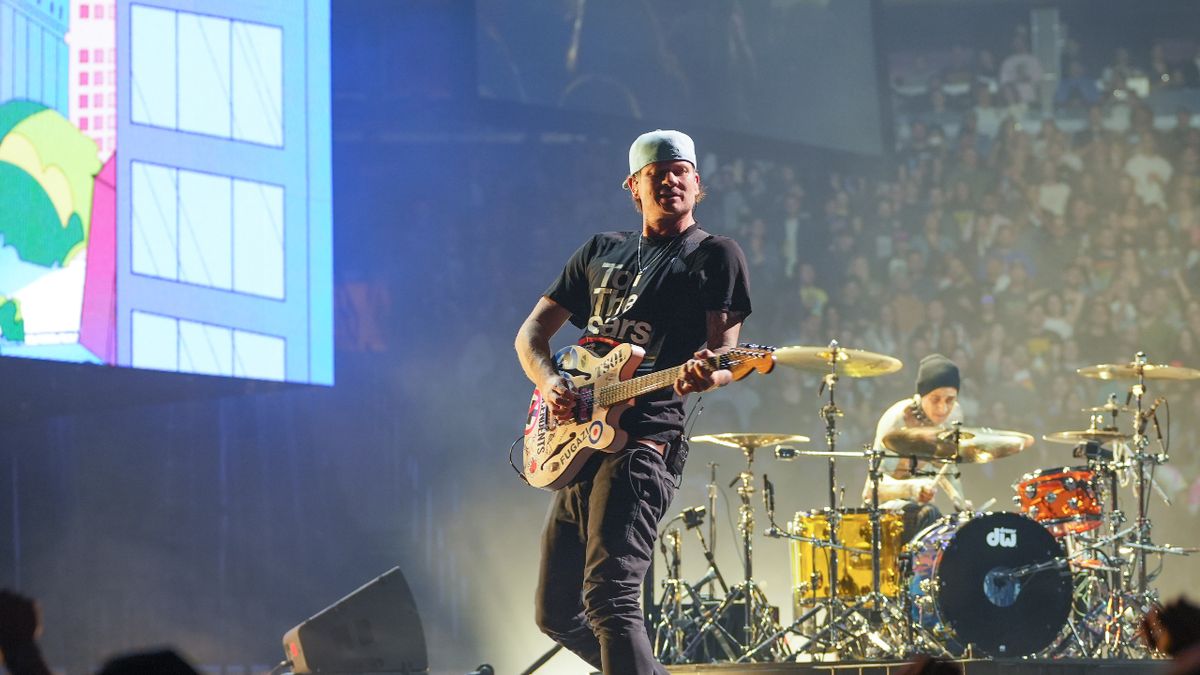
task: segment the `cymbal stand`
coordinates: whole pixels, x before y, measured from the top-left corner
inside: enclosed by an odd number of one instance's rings
[[[829,596],[823,606],[814,607],[795,620],[791,626],[780,631],[779,635],[792,630],[798,630],[802,623],[816,614],[819,609],[825,609],[825,625],[815,634],[808,637],[803,649],[819,644],[824,646],[826,652],[845,643],[836,637],[839,632],[852,639],[862,636],[862,624],[857,605],[848,607],[839,599],[839,587],[841,580],[839,572],[840,552],[844,550],[839,541],[841,515],[838,490],[836,458],[839,454],[836,449],[837,429],[837,418],[843,416],[843,411],[836,405],[836,389],[839,378],[838,365],[844,358],[844,352],[836,339],[829,343],[829,371],[822,379],[818,394],[823,396],[827,391],[828,399],[820,410],[820,415],[825,423],[825,437],[828,455],[829,481],[828,539],[819,546],[829,549]]]
[[[926,645],[939,643],[923,626],[915,621],[910,606],[910,595],[906,587],[903,592],[904,600],[899,607],[882,593],[881,584],[882,533],[881,520],[882,511],[879,506],[879,487],[883,476],[882,465],[885,454],[883,450],[868,445],[863,452],[868,460],[868,479],[871,485],[871,500],[868,513],[872,529],[872,585],[870,622],[877,636],[888,633],[885,629],[889,624],[884,616],[899,617],[902,628],[895,634],[899,641],[886,642],[880,637],[872,641],[890,656],[907,657],[919,651],[915,633],[919,631],[921,641]]]
[[[1157,593],[1150,585],[1148,558],[1151,553],[1187,555],[1189,551],[1175,547],[1155,545],[1151,538],[1151,523],[1148,513],[1151,489],[1157,487],[1152,474],[1152,467],[1167,461],[1169,457],[1162,451],[1154,453],[1149,452],[1150,438],[1145,432],[1158,402],[1147,411],[1145,404],[1147,355],[1139,350],[1132,361],[1138,382],[1130,387],[1126,404],[1134,402],[1132,435],[1127,453],[1114,453],[1114,460],[1107,469],[1112,495],[1112,512],[1109,517],[1113,545],[1112,564],[1133,566],[1137,576],[1128,568],[1111,575],[1113,580],[1104,613],[1107,618],[1103,637],[1102,656],[1145,656],[1147,652],[1134,637],[1140,620],[1157,602]],[[1137,511],[1133,526],[1122,532],[1118,530],[1127,518],[1119,508],[1117,472],[1131,468],[1136,470]]]
[[[753,555],[754,509],[750,500],[755,491],[753,484],[754,476],[752,468],[755,446],[742,446],[747,468],[738,475],[729,486],[736,485],[740,501],[738,530],[742,540],[743,564],[743,580],[726,593],[726,597],[701,625],[698,633],[685,649],[685,656],[691,657],[699,647],[704,637],[739,600],[745,604],[744,631],[744,643],[739,644],[739,652],[742,658],[758,643],[759,635],[772,632],[777,628],[768,600],[753,578]]]
[[[777,644],[781,646],[781,656],[793,656],[785,643],[780,641],[783,636],[789,633],[801,634],[800,627],[822,610],[828,609],[825,605],[816,605],[800,616],[795,618],[792,624],[786,627],[782,627],[762,640],[738,659],[739,662],[747,661],[768,648]],[[807,543],[817,548],[834,548],[827,539],[806,537],[785,531],[778,527],[774,517],[774,486],[764,473],[764,498],[768,520],[770,527],[764,532],[765,536]],[[844,547],[838,546],[840,550],[850,551]],[[810,637],[809,644],[813,641]]]
[[[716,506],[718,491],[718,486],[716,480],[716,471],[719,465],[715,462],[709,462],[708,467],[710,471],[710,480],[706,487],[707,489],[708,504],[710,517],[709,524],[709,536],[708,541],[711,545],[711,549],[715,550],[717,546],[717,527]],[[708,593],[709,597],[715,597],[715,588],[711,581],[708,585]],[[711,563],[713,569],[715,569],[715,563]],[[722,582],[723,591],[727,592]],[[704,549],[709,550],[708,545]]]
[[[682,514],[686,528],[696,532],[709,567],[705,577],[695,584],[689,584],[681,578],[681,533],[676,527],[662,536],[662,550],[665,557],[671,553],[667,560],[669,578],[663,581],[664,589],[659,623],[656,627],[654,650],[657,659],[664,664],[694,663],[701,659],[688,650],[692,643],[688,635],[694,630],[702,636],[695,644],[704,646],[703,637],[712,634],[716,643],[728,660],[737,656],[736,640],[722,625],[709,619],[715,616],[715,609],[710,618],[704,611],[704,599],[698,591],[704,584],[717,583],[724,592],[728,593],[728,588],[700,527],[703,517],[703,506],[697,515],[688,516],[688,510]],[[691,601],[690,607],[685,611],[683,603],[685,593]]]
[[[837,418],[843,416],[843,412],[836,404],[836,390],[839,379],[838,372],[841,348],[837,340],[830,340],[829,372],[823,377],[818,395],[828,392],[828,402],[820,409],[820,415],[825,424],[825,434],[827,450],[830,454],[828,458],[829,506],[828,516],[830,553],[829,558],[830,590],[826,605],[825,627],[810,639],[811,644],[821,638],[831,639],[838,630],[853,636],[854,632],[849,630],[843,625],[856,611],[843,605],[839,597],[839,587],[841,580],[839,572],[840,554],[840,502],[838,493],[836,456]]]
[[[659,604],[659,620],[655,629],[654,654],[659,661],[665,663],[677,663],[682,651],[685,629],[691,618],[686,616],[683,607],[683,586],[688,586],[681,578],[681,531],[677,528],[673,528],[664,533],[660,539],[660,548],[666,560],[667,578],[662,581],[663,594]]]

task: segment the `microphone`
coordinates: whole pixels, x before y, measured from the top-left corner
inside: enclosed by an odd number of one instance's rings
[[[687,529],[692,529],[702,524],[707,508],[703,505],[683,510],[680,514]]]
[[[1165,401],[1165,397],[1157,397],[1148,410],[1143,414],[1141,419],[1138,433],[1140,434],[1144,433],[1148,421],[1153,417],[1157,426],[1156,410],[1159,405]],[[1160,438],[1161,440],[1161,430],[1159,430]]]
[[[775,509],[775,494],[773,485],[766,474],[763,475],[764,493],[764,505],[768,514],[773,514]]]

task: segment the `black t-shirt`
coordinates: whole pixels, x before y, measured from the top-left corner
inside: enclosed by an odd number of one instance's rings
[[[638,375],[681,365],[707,344],[707,311],[729,311],[732,324],[744,320],[751,310],[745,257],[737,243],[727,237],[704,234],[695,225],[676,237],[652,239],[633,232],[607,232],[594,235],[572,255],[560,275],[543,294],[571,312],[571,323],[584,330],[579,343],[602,355],[619,343],[628,342],[643,348],[647,352],[637,371]],[[631,439],[644,438],[666,442],[678,437],[683,428],[683,401],[670,387],[641,396],[622,417],[621,425]],[[641,273],[638,266],[638,239],[641,243]]]

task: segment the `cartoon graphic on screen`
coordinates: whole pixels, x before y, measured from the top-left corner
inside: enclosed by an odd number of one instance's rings
[[[28,3],[0,0],[0,53],[14,58],[0,60],[0,355],[271,380],[333,384],[331,207],[328,0],[301,2],[303,9],[252,10],[232,0],[211,0],[201,15],[183,0]]]
[[[70,349],[71,345],[79,343],[89,231],[91,227],[94,180],[101,168],[95,142],[83,134],[58,112],[30,101],[11,101],[0,106],[0,233],[5,247],[0,248],[0,336],[7,352],[35,356],[41,351],[51,358],[67,358],[71,360],[103,360],[103,356]]]

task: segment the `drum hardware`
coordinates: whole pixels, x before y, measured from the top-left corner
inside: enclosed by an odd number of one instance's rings
[[[912,545],[894,556],[887,554],[887,516],[878,509],[878,478],[873,477],[868,508],[845,510],[836,472],[836,457],[868,458],[868,475],[879,471],[872,453],[836,451],[838,409],[835,394],[839,377],[889,373],[888,357],[854,360],[854,352],[832,343],[828,348],[782,348],[781,364],[826,370],[819,392],[826,435],[825,449],[797,449],[785,434],[729,434],[693,438],[743,448],[748,466],[729,486],[737,486],[745,578],[727,590],[722,606],[696,609],[702,584],[715,582],[711,573],[697,585],[677,587],[682,597],[693,597],[693,609],[684,608],[684,650],[695,643],[695,630],[724,615],[726,622],[724,657],[741,662],[791,656],[902,656],[906,647],[926,653],[1108,657],[1145,656],[1134,637],[1138,621],[1154,600],[1150,584],[1157,574],[1148,556],[1189,555],[1199,549],[1155,543],[1150,538],[1149,491],[1168,497],[1154,480],[1153,467],[1169,459],[1160,435],[1158,453],[1152,450],[1157,399],[1146,398],[1145,380],[1187,380],[1200,378],[1200,371],[1148,364],[1140,352],[1133,363],[1082,368],[1079,374],[1098,379],[1137,378],[1124,405],[1113,396],[1103,405],[1083,409],[1092,416],[1086,429],[1045,435],[1047,441],[1073,445],[1078,465],[1044,469],[1023,475],[1015,485],[1015,500],[1030,517],[973,511],[945,517],[917,536]],[[812,561],[800,569],[793,563],[793,592],[818,600],[787,626],[749,618],[756,604],[767,605],[753,581],[749,530],[754,528],[752,454],[773,439],[775,458],[826,457],[830,460],[828,509],[798,513],[786,531],[774,522],[774,486],[765,474],[761,490],[770,527],[763,534],[788,541],[793,551],[803,551]],[[958,426],[953,429],[902,430],[888,449],[899,455],[944,463],[983,463],[1020,453],[1034,442],[1026,433]],[[1118,489],[1131,481],[1139,501],[1137,514],[1121,512]],[[727,607],[747,598],[746,634],[738,637],[742,617]],[[982,594],[987,601],[958,603],[965,588]],[[889,591],[889,563],[898,559],[899,583]],[[709,510],[715,507],[715,468],[711,466]],[[1005,611],[1017,617],[982,628]],[[781,639],[790,632],[803,639],[790,647]],[[1027,617],[1031,597],[1038,602],[1036,617]],[[1022,554],[1010,560],[1002,557],[1012,548]],[[858,367],[853,374],[838,365],[847,363]]]
[[[745,604],[744,632],[745,644],[738,644],[739,660],[745,660],[753,649],[754,654],[759,653],[760,635],[774,632],[778,627],[767,598],[753,578],[753,558],[754,508],[750,500],[755,491],[753,465],[755,451],[765,446],[789,442],[807,442],[808,438],[800,435],[763,433],[727,433],[693,437],[694,441],[709,442],[740,449],[746,460],[746,468],[729,484],[736,487],[740,499],[738,528],[742,545],[743,580],[726,591],[725,598],[701,623],[697,631],[683,651],[683,657],[687,660],[693,659],[705,637],[739,601]],[[769,650],[774,656],[782,646]]]
[[[764,475],[764,490],[770,526],[765,535],[791,541],[795,620],[762,642],[756,651],[792,632],[806,640],[793,656],[816,649],[820,653],[852,651],[856,648],[862,654],[867,645],[881,656],[896,657],[904,654],[906,645],[914,645],[912,637],[894,629],[905,625],[903,609],[895,598],[901,596],[900,543],[902,524],[899,514],[889,514],[885,533],[883,512],[878,506],[878,490],[883,452],[868,449],[864,452],[812,451],[804,453],[813,456],[853,456],[870,460],[868,470],[874,485],[872,501],[868,508],[813,511],[799,514],[785,533],[774,520],[773,487]],[[826,612],[822,628],[813,635],[805,636],[802,628],[821,612]],[[862,586],[862,568],[855,565],[864,558],[870,561],[866,587]],[[894,560],[885,580],[881,563],[884,559]],[[841,552],[840,570],[834,575],[834,552]],[[812,602],[808,603],[800,601],[803,594]],[[825,559],[818,554],[826,551]]]
[[[1086,459],[1086,466],[1045,469],[1027,474],[1015,486],[1016,500],[1027,514],[1048,527],[1069,551],[1064,559],[1076,581],[1076,597],[1061,641],[1044,653],[1094,657],[1136,657],[1148,655],[1134,636],[1140,618],[1155,600],[1148,555],[1187,555],[1195,549],[1156,544],[1151,541],[1150,490],[1157,491],[1169,506],[1169,498],[1154,479],[1153,468],[1169,459],[1155,412],[1164,399],[1147,400],[1147,380],[1184,381],[1200,379],[1200,370],[1149,363],[1144,352],[1139,352],[1130,363],[1093,365],[1076,371],[1082,376],[1102,380],[1134,380],[1123,403],[1113,394],[1104,405],[1082,409],[1091,415],[1087,429],[1046,434],[1046,441],[1075,445],[1072,455]],[[1129,519],[1121,509],[1119,489],[1132,481],[1138,502],[1137,511]],[[1159,451],[1151,450],[1150,422],[1154,422]],[[1129,429],[1118,426],[1121,412],[1130,415]],[[1105,527],[1105,537],[1095,535],[1100,526]]]
[[[828,569],[830,580],[824,627],[809,639],[808,643],[821,642],[822,636],[832,644],[840,644],[833,638],[839,630],[853,637],[855,633],[844,626],[856,615],[859,607],[842,603],[839,598],[841,554],[840,545],[841,513],[837,482],[837,426],[837,418],[845,415],[835,402],[839,372],[851,377],[869,377],[892,373],[902,369],[902,362],[889,356],[841,347],[837,340],[831,340],[826,348],[797,347],[788,349],[781,363],[825,370],[817,395],[828,394],[827,402],[820,410],[820,416],[825,423],[826,448],[828,453],[829,498],[828,525],[829,556]],[[873,525],[873,534],[877,534],[877,520]],[[873,539],[872,546],[876,546],[879,540]],[[801,623],[794,621],[793,625],[798,627]],[[849,555],[844,561],[849,564]],[[876,584],[873,591],[879,591]]]
[[[837,458],[848,456],[862,458],[864,453],[846,453],[837,451],[837,418],[844,414],[837,404],[836,393],[840,375],[856,378],[880,376],[899,371],[903,366],[901,361],[890,356],[841,346],[837,340],[831,340],[827,347],[786,347],[776,351],[777,364],[824,372],[817,394],[828,398],[818,412],[825,425],[826,449],[802,452],[778,446],[775,453],[783,460],[800,455],[828,457],[829,506],[824,515],[827,535],[822,543],[813,542],[820,537],[806,537],[790,531],[787,537],[796,546],[802,541],[828,553],[827,584],[823,584],[814,566],[809,587],[827,586],[827,598],[795,618],[792,625],[781,629],[761,643],[751,653],[757,652],[789,632],[800,634],[803,625],[824,609],[823,627],[815,635],[809,636],[802,650],[814,645],[822,645],[825,651],[840,651],[849,644],[865,638],[874,643],[881,638],[871,629],[879,624],[882,608],[877,577],[879,536],[878,509],[869,510],[868,517],[872,524],[870,543],[872,554],[872,591],[867,599],[875,610],[870,617],[863,617],[863,601],[843,602],[841,596],[844,566],[848,568],[861,550],[848,551],[842,540],[842,522],[846,512],[841,508],[842,498],[837,481]],[[771,534],[779,534],[779,527],[772,521]],[[885,642],[885,652],[895,652]]]
[[[708,501],[708,511],[712,516],[709,521],[709,542],[713,551],[717,546],[717,529],[716,506],[718,491],[717,479],[716,479],[718,464],[715,462],[709,462],[708,465],[710,476],[709,482],[706,486]],[[708,593],[709,597],[715,597],[715,588],[712,582],[708,583]],[[715,569],[715,563],[710,561],[710,569]],[[706,545],[705,549],[711,557],[711,553]]]
[[[704,577],[697,583],[691,584],[681,578],[681,561],[682,535],[678,528],[665,531],[660,537],[660,548],[667,562],[668,578],[662,582],[663,594],[659,603],[660,617],[655,629],[654,653],[660,662],[671,664],[689,662],[687,648],[690,644],[689,639],[699,635],[701,647],[706,636],[711,635],[727,659],[734,659],[738,652],[736,640],[723,625],[704,611],[705,601],[698,590],[706,584],[717,583],[727,595],[729,589],[717,566],[713,553],[703,534],[702,528],[706,507],[700,506],[685,510],[668,522],[668,526],[676,520],[683,520],[686,529],[696,532],[709,567]],[[691,605],[684,605],[685,594]]]

